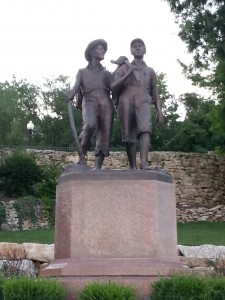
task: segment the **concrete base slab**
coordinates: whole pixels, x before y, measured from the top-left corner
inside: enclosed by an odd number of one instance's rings
[[[183,269],[179,261],[174,261],[162,260],[157,259],[129,258],[112,258],[98,259],[85,258],[77,259],[72,258],[70,259],[56,259],[45,269],[41,271],[41,276],[56,277],[68,288],[74,287],[78,294],[88,282],[112,282],[121,283],[125,285],[131,285],[136,289],[137,299],[143,300],[149,297],[151,290],[151,284],[158,279],[167,276],[183,273]],[[67,299],[76,299],[76,293],[69,294]]]
[[[162,276],[171,275],[171,271],[175,272],[180,269],[180,261],[169,261],[165,259],[164,260],[136,258],[114,258],[96,259],[86,258],[76,259],[72,258],[70,259],[57,259],[50,263],[48,267],[43,270],[46,275],[55,277],[58,276],[100,276],[157,276],[155,275]]]

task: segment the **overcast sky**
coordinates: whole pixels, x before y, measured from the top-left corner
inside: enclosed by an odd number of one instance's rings
[[[78,69],[87,65],[84,56],[84,52],[88,43],[94,39],[103,38],[108,42],[108,51],[102,64],[112,71],[116,68],[110,63],[110,59],[116,59],[121,55],[126,55],[131,61],[130,48],[130,41],[134,38],[140,37],[145,41],[147,50],[145,60],[148,65],[154,68],[156,72],[162,72],[166,74],[169,91],[177,96],[184,92],[198,91],[182,76],[182,70],[177,61],[177,58],[186,63],[191,61],[191,56],[187,54],[186,47],[177,35],[178,29],[174,16],[170,11],[168,4],[164,1],[158,0],[140,0],[136,1],[130,0],[0,0],[0,29],[1,33],[0,62],[0,81],[11,80],[13,75],[18,79],[25,78],[31,83],[42,83],[44,78],[61,75],[71,76],[71,84],[73,84],[76,73]]]

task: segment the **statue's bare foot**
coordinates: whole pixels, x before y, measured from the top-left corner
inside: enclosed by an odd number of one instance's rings
[[[149,170],[158,172],[163,173],[167,173],[165,170],[158,166],[150,166],[146,165],[142,166],[141,164],[140,169],[143,170]]]
[[[140,168],[142,170],[153,170],[153,168],[145,164],[146,165],[142,165],[141,163]]]
[[[130,170],[137,170],[137,167],[135,165],[134,167],[130,167]]]
[[[79,159],[77,163],[77,164],[82,165],[87,165],[87,161],[85,157],[79,157]]]
[[[140,166],[140,169],[144,170],[148,170],[155,171],[161,173],[166,174],[171,176],[166,170],[158,166]]]
[[[65,174],[66,173],[86,172],[90,170],[90,167],[88,166],[86,161],[84,160],[80,160],[76,163],[72,163],[65,165],[64,165],[63,169],[64,169],[63,173]]]

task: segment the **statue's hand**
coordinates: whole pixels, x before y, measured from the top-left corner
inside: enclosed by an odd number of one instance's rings
[[[135,70],[137,70],[137,67],[133,64],[129,64],[128,72],[131,73]]]
[[[160,112],[157,113],[156,122],[158,127],[161,127],[163,123],[164,119],[163,114]]]
[[[72,101],[74,97],[74,93],[73,90],[70,90],[66,92],[64,96],[65,96],[65,101],[67,102],[71,100]]]

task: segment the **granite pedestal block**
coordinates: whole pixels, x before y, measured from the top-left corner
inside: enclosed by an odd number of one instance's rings
[[[59,179],[57,188],[55,238],[55,258],[46,269],[42,271],[42,276],[57,276],[66,284],[81,288],[89,281],[115,281],[135,285],[139,299],[145,299],[149,293],[151,282],[157,279],[159,275],[166,276],[181,270],[181,265],[178,259],[177,246],[176,209],[174,185],[170,175],[157,171],[105,170],[96,171],[90,170],[86,172],[73,172],[63,174]]]

